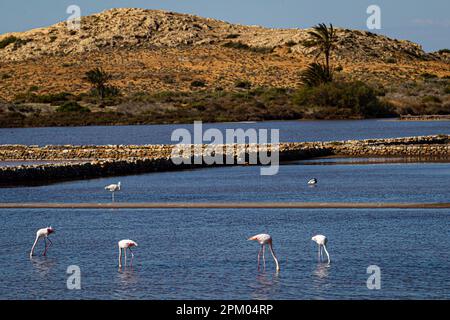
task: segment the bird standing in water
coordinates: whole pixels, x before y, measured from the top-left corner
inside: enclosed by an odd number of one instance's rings
[[[308,181],[308,185],[316,185],[317,183],[317,179],[315,178],[313,178]]]
[[[130,250],[131,256],[132,256],[130,264],[130,267],[132,267],[132,263],[134,255],[131,249],[131,247],[137,247],[138,245],[135,241],[127,239],[126,240],[122,240],[118,242],[119,252],[119,268],[123,267],[122,266],[122,250],[124,251],[125,261],[125,265],[126,267],[127,257],[127,249]]]
[[[107,190],[111,192],[112,192],[112,201],[113,203],[115,201],[114,197],[114,193],[121,190],[121,182],[116,183],[118,184],[111,184],[105,187],[105,190]]]
[[[331,261],[329,254],[326,248],[328,241],[327,237],[323,235],[315,235],[317,236],[313,236],[311,240],[317,243],[318,245],[318,254],[319,260],[320,262],[323,256],[322,248],[324,249],[327,256],[328,262],[329,265]]]
[[[43,256],[46,256],[47,251],[50,246],[52,245],[52,241],[49,239],[49,235],[55,232],[55,231],[51,226],[49,227],[43,228],[38,230],[36,234],[36,238],[33,245],[31,249],[30,256],[31,257],[33,256],[35,247],[38,241],[42,238],[44,239],[45,247],[43,254]],[[48,240],[50,244],[48,246],[47,244],[47,240]]]
[[[273,250],[272,237],[268,234],[259,234],[252,237],[248,238],[248,240],[257,241],[261,246],[261,247],[258,254],[258,270],[260,270],[260,257],[262,253],[264,270],[265,270],[265,246],[267,245],[272,255],[276,265],[276,271],[279,272],[280,268],[279,263],[275,254]]]

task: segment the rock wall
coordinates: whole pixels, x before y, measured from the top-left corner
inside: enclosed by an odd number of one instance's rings
[[[122,145],[104,146],[44,146],[4,145],[0,146],[0,161],[61,161],[61,163],[34,165],[24,165],[13,167],[0,167],[0,186],[40,184],[57,181],[74,180],[162,171],[190,169],[198,167],[224,165],[227,158],[232,159],[233,164],[261,164],[260,154],[269,154],[274,151],[275,145],[246,145],[217,145],[213,147],[206,145],[201,146],[189,145],[187,151],[182,155],[186,160],[184,164],[176,165],[172,160],[171,155],[175,146],[165,145],[126,146]],[[279,155],[280,161],[291,161],[326,156],[361,157],[375,156],[386,157],[409,157],[427,159],[450,159],[450,135],[445,135],[388,139],[379,139],[326,142],[283,143],[279,144]],[[222,163],[212,165],[201,161],[194,161],[201,155],[212,155],[222,159]],[[249,155],[256,155],[256,162],[250,162]]]

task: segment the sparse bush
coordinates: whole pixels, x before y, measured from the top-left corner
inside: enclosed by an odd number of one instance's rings
[[[442,103],[442,101],[439,97],[430,95],[429,96],[425,96],[422,98],[422,102],[425,103]]]
[[[250,82],[246,80],[237,80],[235,83],[235,87],[241,89],[250,89],[252,85],[251,82]]]
[[[427,79],[434,79],[438,78],[438,76],[434,74],[427,72],[423,73],[421,75],[422,78]]]
[[[389,64],[393,64],[397,63],[397,59],[393,57],[388,57],[385,62]]]
[[[67,102],[60,106],[56,109],[56,112],[72,112],[83,113],[90,112],[90,109],[86,107],[80,106],[77,102],[71,101],[69,102]]]
[[[20,39],[14,36],[9,36],[0,41],[0,49],[3,49],[9,45],[16,42],[16,41],[20,40]]]
[[[444,93],[446,94],[450,94],[450,85],[446,86],[444,89]]]
[[[292,47],[298,44],[296,43],[298,42],[292,41],[294,40],[290,40],[288,41],[284,44],[288,47]]]
[[[239,35],[241,34],[229,34],[224,38],[229,39],[235,39],[241,36]]]
[[[267,47],[252,47],[239,41],[235,42],[230,41],[222,45],[225,47],[235,49],[245,50],[257,53],[265,54],[274,52],[273,51],[273,48]]]
[[[206,86],[206,82],[202,80],[195,80],[191,82],[191,87],[195,87],[196,88],[200,87],[204,87]]]
[[[393,112],[389,105],[380,101],[376,94],[376,90],[361,82],[331,82],[312,87],[306,86],[300,89],[293,95],[293,103],[300,106],[309,107],[334,108],[338,111],[342,110],[351,115],[358,115],[366,117],[376,117],[393,115]]]

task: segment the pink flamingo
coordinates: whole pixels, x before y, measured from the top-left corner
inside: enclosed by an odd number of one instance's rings
[[[280,271],[280,268],[279,263],[275,254],[273,250],[272,239],[272,237],[268,234],[259,234],[249,238],[247,239],[250,240],[257,241],[261,246],[261,247],[258,254],[258,272],[260,269],[260,257],[262,252],[264,271],[265,269],[265,245],[268,245],[270,251],[272,255],[276,265],[276,272]]]
[[[31,249],[30,256],[31,257],[33,256],[35,247],[38,241],[42,238],[44,239],[45,247],[43,254],[43,256],[46,256],[47,251],[50,246],[52,245],[52,242],[48,236],[56,231],[50,226],[50,227],[43,228],[38,230],[36,234],[36,238],[33,245]],[[50,245],[47,245],[47,240],[49,241]]]
[[[125,267],[126,265],[127,259],[127,255],[126,251],[127,249],[130,250],[131,256],[132,256],[130,264],[130,267],[132,267],[132,263],[134,255],[131,249],[131,247],[137,247],[138,245],[135,241],[127,239],[126,240],[122,240],[118,242],[119,250],[119,268],[122,267],[122,250],[124,250],[125,260]]]

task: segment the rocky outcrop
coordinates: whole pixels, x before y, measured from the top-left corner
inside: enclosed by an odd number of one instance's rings
[[[124,49],[169,47],[198,46],[221,44],[228,42],[238,42],[254,48],[267,48],[272,50],[276,48],[290,46],[290,51],[310,55],[310,49],[305,48],[303,43],[308,37],[308,29],[272,29],[255,26],[246,26],[185,14],[156,10],[122,8],[124,9],[113,9],[94,15],[83,17],[81,21],[81,28],[76,31],[68,29],[66,22],[61,22],[52,26],[19,33],[10,33],[0,36],[0,41],[13,37],[17,39],[0,50],[0,56],[2,60],[17,61],[49,55],[66,55],[76,53],[93,52],[112,49]],[[361,61],[397,57],[438,59],[438,56],[427,55],[418,44],[402,40],[396,40],[369,32],[344,29],[338,29],[338,35],[340,39],[337,45],[337,56]]]
[[[208,164],[203,161],[197,162],[193,160],[201,155],[217,154],[226,162],[227,157],[233,159],[233,164],[248,164],[250,155],[258,155],[260,151],[265,154],[275,151],[275,145],[216,145],[213,149],[207,145],[189,145],[190,151],[186,157],[191,159],[190,163],[178,165],[173,162],[171,156],[174,146],[168,145],[125,146],[121,145],[111,146],[40,146],[6,145],[0,146],[0,161],[29,161],[44,160],[53,161],[57,160],[62,162],[57,164],[25,165],[13,167],[0,167],[0,185],[19,185],[68,180],[73,180],[151,172],[189,169],[207,166],[215,166],[224,164]],[[353,140],[348,141],[326,142],[283,143],[278,146],[280,161],[287,161],[326,156],[365,157],[370,156],[393,157],[411,157],[425,159],[441,159],[450,160],[450,135],[439,135],[429,136],[387,139]],[[257,162],[251,164],[260,164],[260,157],[256,156]]]

